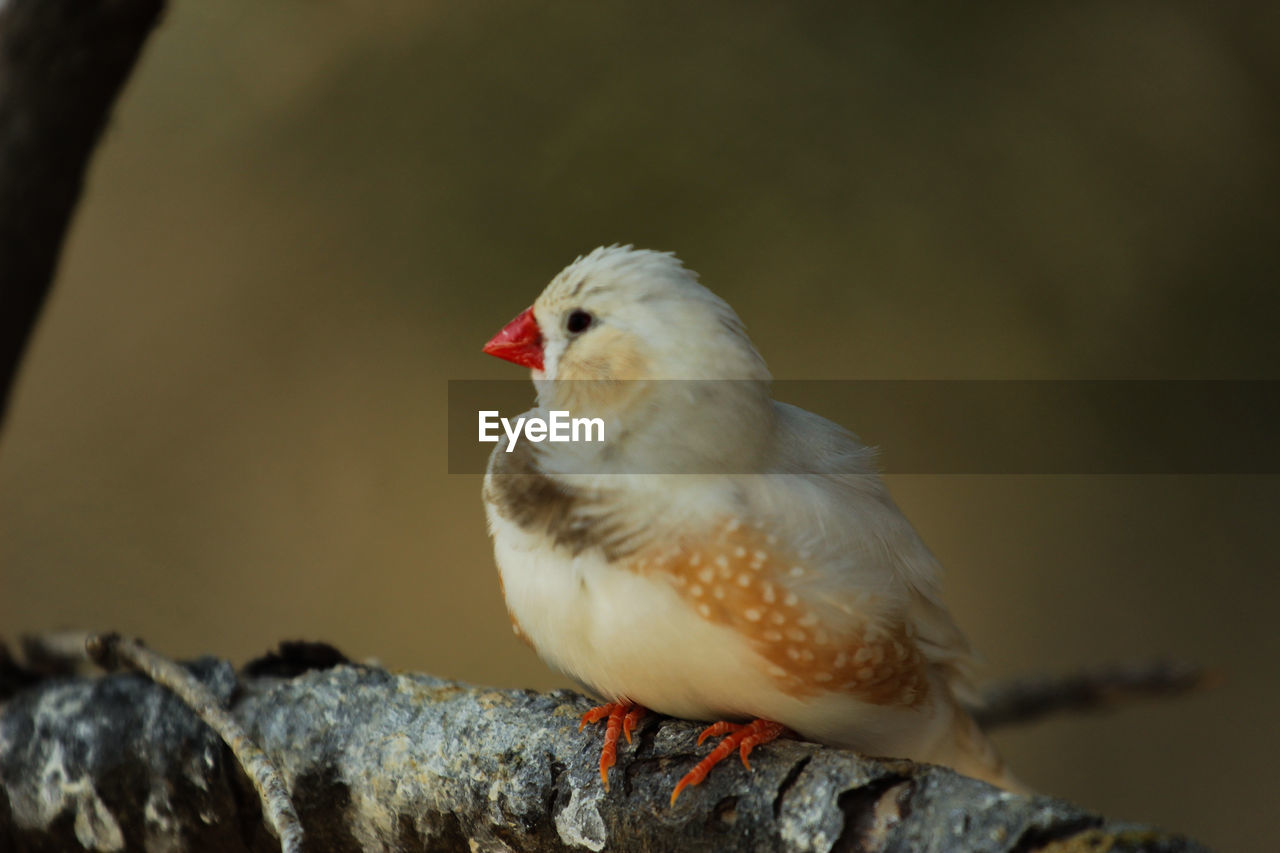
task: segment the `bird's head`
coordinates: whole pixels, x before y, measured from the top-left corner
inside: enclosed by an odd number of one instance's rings
[[[533,369],[535,379],[560,380],[710,379],[768,379],[767,369],[746,335],[741,321],[726,303],[697,281],[697,276],[670,253],[634,249],[629,246],[602,247],[578,258],[553,278],[530,308],[520,314],[483,347],[485,352]]]
[[[691,418],[754,421],[747,409],[767,401],[768,369],[748,338],[740,320],[727,303],[702,285],[674,254],[609,245],[584,254],[555,276],[534,302],[487,343],[483,351],[532,369],[542,407],[619,417],[629,433],[637,432],[657,408],[667,410],[651,433],[689,427]],[[691,406],[702,410],[702,415],[681,411]]]

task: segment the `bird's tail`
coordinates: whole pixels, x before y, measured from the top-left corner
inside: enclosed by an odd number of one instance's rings
[[[957,703],[952,701],[953,712],[950,741],[953,753],[946,763],[962,774],[974,777],[1015,793],[1029,793],[1030,789],[1010,772],[992,743],[970,714]]]

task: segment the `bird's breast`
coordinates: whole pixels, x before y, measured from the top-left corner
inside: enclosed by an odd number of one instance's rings
[[[752,716],[761,696],[777,690],[749,641],[734,630],[707,620],[666,580],[642,574],[592,551],[573,555],[492,512],[490,518],[502,586],[512,621],[544,660],[609,699],[626,698],[665,714],[690,718],[714,719]]]

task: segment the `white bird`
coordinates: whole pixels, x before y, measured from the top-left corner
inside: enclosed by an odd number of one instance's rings
[[[603,442],[499,444],[490,457],[483,495],[500,578],[513,628],[548,663],[608,701],[583,717],[583,724],[609,717],[600,769],[606,789],[620,731],[627,735],[645,709],[676,717],[719,722],[703,733],[728,737],[675,787],[671,800],[736,748],[746,764],[749,750],[790,730],[806,739],[870,754],[941,764],[1009,789],[1021,789],[962,705],[972,700],[970,647],[941,601],[938,563],[891,498],[873,466],[873,452],[837,424],[768,396],[769,373],[736,314],[672,254],[612,246],[582,255],[554,278],[535,302],[486,344],[484,351],[531,368],[541,415],[556,409],[603,419]]]

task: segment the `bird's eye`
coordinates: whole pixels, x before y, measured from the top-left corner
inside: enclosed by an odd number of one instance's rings
[[[566,324],[567,331],[572,334],[576,334],[581,332],[588,328],[592,323],[594,319],[590,313],[579,309],[571,312],[568,316]]]

